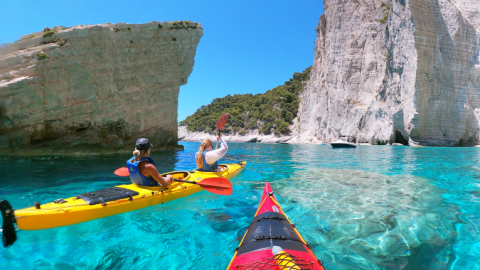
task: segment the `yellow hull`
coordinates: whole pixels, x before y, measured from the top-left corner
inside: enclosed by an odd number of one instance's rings
[[[18,228],[24,230],[33,230],[46,229],[69,225],[127,212],[155,205],[164,203],[188,196],[203,190],[199,185],[175,182],[166,188],[162,187],[153,187],[139,186],[134,184],[122,185],[116,187],[129,189],[137,192],[140,194],[130,198],[120,199],[102,204],[90,205],[83,200],[73,197],[65,199],[65,203],[58,204],[53,202],[41,205],[39,210],[33,207],[15,210],[15,217]],[[223,164],[228,168],[220,172],[200,172],[196,171],[190,172],[170,172],[174,178],[178,178],[183,177],[183,180],[195,181],[199,182],[203,179],[213,177],[223,177],[229,179],[239,174],[246,167],[246,162],[242,162],[231,164]]]

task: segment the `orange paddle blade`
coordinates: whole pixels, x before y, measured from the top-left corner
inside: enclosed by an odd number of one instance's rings
[[[218,119],[217,124],[217,126],[218,130],[222,130],[228,118],[229,114],[230,113],[227,113],[223,115]]]
[[[232,186],[229,180],[225,178],[219,177],[215,177],[213,178],[206,178],[197,183],[200,186],[204,189],[210,192],[220,195],[231,195],[233,191]]]
[[[122,167],[114,171],[114,174],[118,176],[128,176],[130,175],[127,167]]]

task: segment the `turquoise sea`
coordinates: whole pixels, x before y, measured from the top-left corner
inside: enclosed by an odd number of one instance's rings
[[[269,181],[286,213],[327,269],[480,269],[480,148],[414,148],[399,146],[359,146],[355,149],[333,149],[327,145],[237,144],[232,143],[223,163],[245,160],[249,163],[244,172],[232,180],[234,191],[231,196],[218,196],[205,191],[166,204],[70,226],[38,231],[18,231],[18,240],[11,248],[0,248],[0,269],[225,269],[256,210],[265,181]],[[0,199],[8,199],[15,209],[32,206],[35,201],[43,203],[121,184],[127,183],[130,179],[114,176],[113,171],[124,164],[129,155],[79,157],[47,156],[24,158],[0,157]],[[185,151],[154,151],[152,155],[161,171],[190,170],[194,168],[194,154],[200,144],[184,142]]]

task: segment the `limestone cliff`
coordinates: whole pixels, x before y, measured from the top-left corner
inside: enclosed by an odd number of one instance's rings
[[[369,142],[373,144],[400,143],[415,145],[446,146],[468,146],[480,143],[480,0],[347,0],[341,1],[325,0],[325,14],[321,16],[317,29],[314,64],[312,68],[310,80],[301,96],[299,115],[292,127],[294,135],[293,143],[313,140],[330,141],[341,135],[355,135],[357,142]]]
[[[188,76],[192,73],[196,48],[204,32],[199,24],[190,22],[152,22],[138,25],[124,23],[55,28],[23,37],[21,41],[0,47],[0,153],[34,152],[38,153],[55,152],[53,153],[133,151],[135,139],[144,136],[148,137],[158,149],[179,147],[177,143],[177,114],[179,86],[187,83]]]

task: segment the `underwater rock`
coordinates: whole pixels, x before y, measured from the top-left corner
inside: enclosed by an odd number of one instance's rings
[[[298,224],[306,224],[315,228],[302,228],[302,232],[308,231],[305,236],[312,236],[306,241],[312,244],[320,242],[334,257],[342,255],[341,249],[346,249],[351,253],[363,258],[383,269],[427,269],[424,265],[436,265],[436,269],[444,269],[446,262],[437,259],[449,253],[457,234],[454,224],[459,213],[456,207],[445,202],[442,197],[443,190],[432,185],[428,179],[407,175],[400,176],[349,170],[319,169],[299,172],[288,179],[272,183],[273,189],[277,190],[282,199],[299,201],[295,205],[296,211],[290,211],[286,214]],[[323,240],[317,240],[320,235]]]

